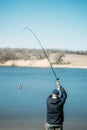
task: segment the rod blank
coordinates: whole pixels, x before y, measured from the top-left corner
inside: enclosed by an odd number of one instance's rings
[[[53,67],[52,66],[52,65],[46,52],[41,43],[39,39],[34,32],[35,31],[33,31],[28,27],[27,27],[23,29],[23,31],[27,30],[31,32],[36,39],[44,53],[49,63],[55,77],[58,82],[59,78],[60,77],[57,77],[56,73]]]

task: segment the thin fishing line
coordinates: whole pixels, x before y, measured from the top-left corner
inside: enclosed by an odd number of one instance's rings
[[[57,80],[59,80],[59,76],[58,78],[57,75],[53,67],[52,66],[52,65],[49,59],[47,54],[40,41],[36,34],[35,34],[33,30],[32,31],[29,27],[25,27],[24,29],[23,27],[23,32],[26,30],[30,31],[36,39],[43,51],[48,61],[53,72],[56,79]]]

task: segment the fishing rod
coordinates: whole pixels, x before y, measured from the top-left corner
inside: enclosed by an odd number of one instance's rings
[[[56,81],[59,81],[59,77],[57,77],[57,75],[53,67],[52,66],[52,65],[46,52],[41,43],[39,39],[32,29],[28,27],[24,27],[26,28],[23,28],[23,31],[27,30],[31,32],[39,44],[45,55],[49,63],[55,77]]]

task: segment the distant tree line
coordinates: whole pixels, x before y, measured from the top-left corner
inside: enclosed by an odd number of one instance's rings
[[[10,48],[6,48],[2,49],[1,47],[0,52],[0,62],[3,63],[6,61],[11,60],[23,60],[21,59],[25,60],[38,59],[42,59],[46,58],[45,53],[44,55],[43,50],[39,49],[25,49],[27,48],[23,49],[25,48],[21,49],[15,48],[14,49]],[[55,54],[56,56],[55,55],[55,60],[54,62],[58,64],[58,63],[62,63],[63,62],[63,58],[65,54],[76,54],[87,55],[87,51],[74,51],[64,50],[50,49],[46,49],[47,56],[50,58],[51,56],[51,54]]]
[[[64,50],[65,53],[72,54],[85,55],[87,55],[87,50],[85,51],[82,50],[78,51],[68,50]]]

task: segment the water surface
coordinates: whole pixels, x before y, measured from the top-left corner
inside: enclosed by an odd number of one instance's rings
[[[0,130],[44,130],[44,124],[46,121],[46,99],[53,89],[56,88],[55,78],[50,68],[41,68],[11,67],[0,67]],[[68,94],[68,97],[64,108],[65,116],[64,126],[64,130],[86,130],[87,128],[87,77],[87,69],[76,69],[60,68],[56,68],[55,70],[57,74],[60,78],[62,85],[66,90]],[[23,87],[22,89],[18,89],[21,84]]]

